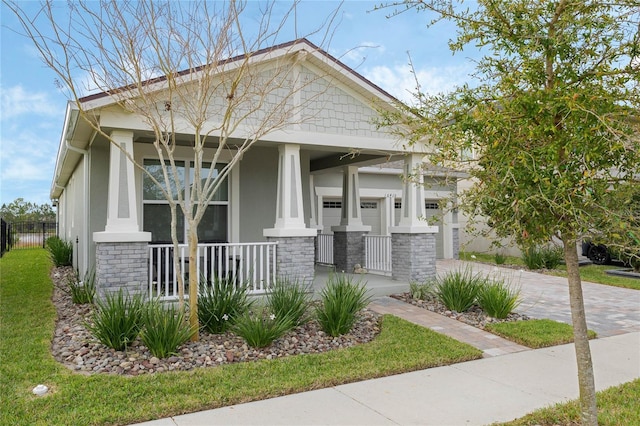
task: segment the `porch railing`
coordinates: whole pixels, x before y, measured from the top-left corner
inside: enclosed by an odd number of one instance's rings
[[[317,238],[316,263],[323,264],[331,265],[334,263],[333,250],[333,234],[319,234]]]
[[[364,268],[372,272],[386,273],[392,273],[391,236],[365,235],[364,237],[365,255]]]
[[[275,282],[276,252],[277,242],[266,242],[264,243],[204,243],[198,245],[198,253],[196,259],[199,282],[203,281],[211,281],[216,278],[233,280],[237,283],[246,283],[249,287],[249,294],[257,294],[264,293]],[[175,299],[179,296],[177,275],[174,271],[173,256],[174,248],[172,244],[149,244],[149,297],[158,297],[162,299]],[[179,268],[185,281],[185,297],[188,297],[189,265],[189,253],[187,244],[180,244],[178,248],[179,252]]]

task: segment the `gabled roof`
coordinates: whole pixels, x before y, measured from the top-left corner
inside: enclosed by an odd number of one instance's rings
[[[333,79],[347,86],[355,92],[367,99],[379,99],[382,105],[397,101],[397,99],[336,58],[304,38],[303,38],[256,51],[249,54],[250,63],[258,64],[297,54],[305,54],[304,59],[324,72]],[[87,148],[90,141],[92,132],[89,125],[79,118],[78,106],[70,100],[67,107],[50,194],[51,198],[58,198],[77,164]],[[78,99],[84,110],[94,110],[114,105],[119,100],[114,96],[118,93],[120,100],[127,91],[131,91],[131,98],[135,98],[137,86],[130,85],[86,96]],[[224,66],[226,72],[240,66],[244,63],[247,55],[243,54],[219,61],[218,65]],[[167,85],[167,76],[161,76],[143,81],[143,86],[153,90],[163,90]],[[177,76],[191,76],[190,81],[197,80],[197,74],[203,70],[206,66],[201,66],[192,69],[188,69],[178,72]]]
[[[250,53],[250,60],[255,63],[271,60],[298,52],[305,52],[310,54],[310,61],[325,68],[330,68],[334,77],[336,72],[345,79],[355,84],[362,89],[372,93],[379,97],[388,101],[396,101],[396,98],[336,58],[306,39],[302,38],[263,49]],[[90,104],[92,108],[111,104],[116,102],[111,98],[111,94],[122,93],[137,88],[133,85],[116,88],[111,91],[100,92],[80,98],[79,102]],[[232,69],[235,63],[239,65],[246,59],[245,53],[231,58],[221,60],[215,65],[226,66]],[[142,85],[148,87],[157,86],[153,89],[161,89],[167,80],[165,75],[143,81]],[[192,69],[186,69],[176,73],[177,77],[196,74],[204,69],[206,64]]]

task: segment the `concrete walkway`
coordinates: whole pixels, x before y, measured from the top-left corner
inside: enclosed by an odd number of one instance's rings
[[[380,297],[370,303],[369,308],[381,314],[391,314],[416,324],[426,327],[455,339],[469,344],[483,351],[484,357],[496,356],[525,351],[530,349],[485,331],[461,322],[389,297]]]
[[[527,351],[392,376],[291,395],[168,418],[141,424],[148,426],[244,425],[482,425],[515,419],[536,409],[578,398],[577,372],[573,344]],[[597,390],[605,389],[640,377],[640,333],[630,333],[591,341]]]
[[[390,313],[473,345],[484,352],[483,359],[275,398],[147,422],[147,426],[244,425],[479,425],[511,420],[522,416],[536,409],[578,397],[577,372],[573,344],[534,350],[518,345],[457,321],[382,295],[372,301],[370,308],[382,313]],[[590,342],[598,390],[640,378],[640,291],[587,283],[582,283],[589,328],[598,332],[599,338]],[[523,301],[518,311],[535,318],[548,318],[571,323],[566,279],[482,264],[448,260],[438,262],[438,274],[469,265],[477,272],[505,277],[521,288]],[[408,291],[408,283],[391,283],[387,277],[366,276],[379,296],[385,290],[393,292]]]

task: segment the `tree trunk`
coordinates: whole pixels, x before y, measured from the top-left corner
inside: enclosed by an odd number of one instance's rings
[[[578,257],[575,239],[568,239],[564,241],[564,254],[568,276],[570,303],[574,335],[574,341],[577,363],[581,412],[582,426],[597,426],[598,422],[597,417],[596,395],[593,366],[587,332],[587,327],[578,261]]]
[[[192,330],[191,341],[199,341],[199,336],[198,308],[197,303],[199,279],[199,273],[197,268],[198,252],[198,244],[197,227],[190,227],[188,232],[189,244],[188,242],[189,252],[189,322],[191,330]]]

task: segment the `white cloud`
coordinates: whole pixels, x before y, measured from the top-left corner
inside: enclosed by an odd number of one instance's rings
[[[392,67],[386,66],[376,66],[370,69],[362,70],[364,76],[394,96],[403,101],[407,102],[411,102],[413,98],[412,93],[416,93],[416,79],[420,87],[421,92],[433,95],[450,91],[469,80],[468,74],[473,70],[465,66],[453,66],[420,68],[415,70],[415,75],[412,73],[409,65],[396,65]]]
[[[46,92],[27,92],[20,84],[9,88],[0,87],[0,91],[2,111],[2,119],[3,121],[27,114],[31,114],[42,115],[52,117],[59,116],[61,110]]]

